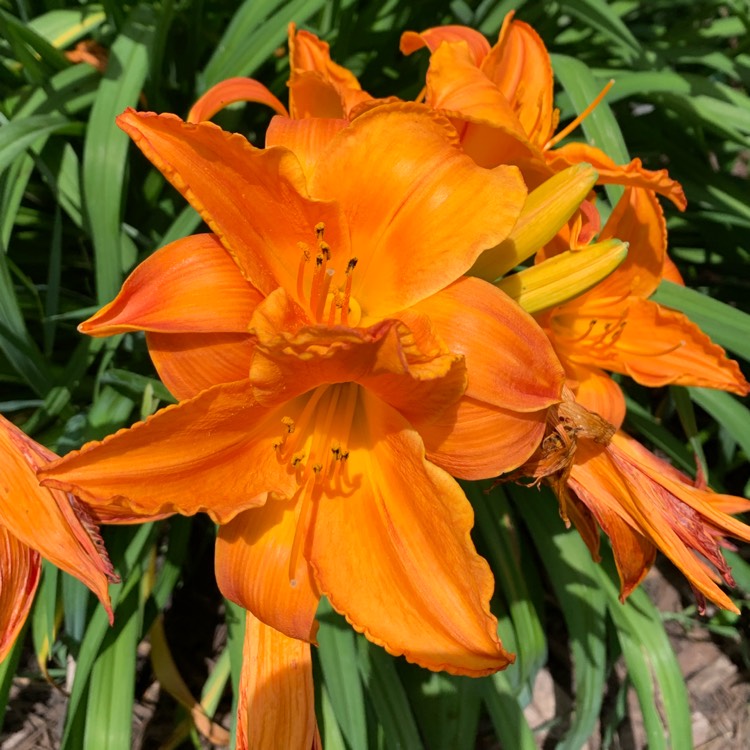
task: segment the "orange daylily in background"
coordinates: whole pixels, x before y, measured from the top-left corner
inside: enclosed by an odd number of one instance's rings
[[[381,105],[353,121],[276,119],[272,147],[261,150],[209,123],[188,124],[171,115],[124,113],[118,123],[203,217],[214,234],[192,236],[159,250],[134,271],[115,300],[80,327],[95,336],[143,329],[160,377],[181,401],[127,430],[71,454],[42,473],[47,485],[76,491],[111,518],[206,512],[219,524],[215,569],[222,592],[280,635],[264,634],[279,646],[278,659],[309,652],[282,639],[313,640],[315,611],[321,594],[370,640],[427,668],[477,676],[504,668],[512,659],[499,642],[489,604],[493,583],[489,568],[471,543],[472,509],[454,478],[491,477],[519,466],[533,453],[544,433],[547,407],[559,401],[564,374],[547,339],[532,318],[490,283],[462,276],[482,252],[507,238],[525,202],[526,190],[515,167],[480,168],[457,147],[457,135],[446,119],[417,104]],[[280,696],[293,692],[284,679],[296,679],[271,657],[251,662],[263,677],[246,680],[253,705],[259,705],[258,685],[281,678]]]
[[[577,401],[619,427],[625,417],[625,404],[620,388],[604,371],[626,374],[644,386],[655,387],[671,384],[710,387],[747,396],[750,388],[737,363],[683,314],[648,300],[662,279],[666,260],[667,232],[662,210],[653,191],[629,187],[614,209],[600,236],[600,241],[615,237],[630,244],[627,259],[609,276],[583,295],[538,316],[570,378],[574,382]],[[557,243],[552,251],[548,248],[538,255],[540,260],[563,248]],[[573,249],[578,240],[572,236]]]
[[[531,26],[514,18],[511,11],[505,18],[496,44],[491,47],[483,35],[473,29],[462,26],[435,27],[419,33],[408,31],[401,36],[401,51],[408,55],[425,46],[429,48],[431,54],[425,89],[425,102],[430,106],[449,115],[460,133],[464,150],[481,165],[518,164],[531,188],[551,175],[574,164],[589,163],[598,171],[598,184],[611,183],[651,189],[666,196],[682,210],[686,204],[683,190],[664,170],[652,171],[644,169],[640,160],[636,158],[626,165],[618,165],[598,148],[580,142],[557,147],[557,143],[570,133],[596,104],[598,100],[580,117],[555,135],[560,114],[554,107],[553,72],[549,54],[542,40]]]
[[[118,581],[104,548],[101,538],[84,505],[69,493],[39,487],[35,471],[57,457],[0,415],[0,455],[3,465],[3,480],[0,486],[0,663],[5,659],[28,615],[40,577],[42,556],[85,583],[98,597],[107,611],[111,622],[113,616],[109,598],[107,581]]]
[[[705,597],[727,610],[739,611],[717,584],[722,580],[729,585],[734,585],[729,567],[719,551],[727,536],[750,542],[750,528],[728,514],[750,511],[750,501],[700,488],[688,478],[602,418],[579,405],[566,387],[563,401],[550,409],[548,434],[538,452],[519,472],[548,482],[557,494],[563,519],[572,521],[594,556],[598,560],[599,540],[597,525],[609,536],[621,582],[621,596],[623,600],[638,586],[654,562],[657,549],[661,550],[688,579],[695,592],[700,611],[705,610]]]
[[[267,105],[278,114],[296,119],[315,117],[337,119],[352,119],[355,109],[362,109],[375,99],[362,90],[356,77],[345,68],[332,61],[328,44],[309,32],[296,30],[296,25],[290,22],[288,30],[290,76],[288,81],[289,95],[289,110],[261,83],[253,79],[238,77],[221,81],[206,92],[195,102],[188,115],[187,122],[199,122],[209,120],[219,111],[229,104],[239,102],[255,102]]]

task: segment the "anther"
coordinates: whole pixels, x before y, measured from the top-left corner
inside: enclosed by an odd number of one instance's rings
[[[303,451],[298,451],[293,455],[291,463],[293,468],[297,468],[304,459],[305,455]]]
[[[319,222],[314,227],[317,240],[320,242],[323,238],[325,230],[325,222]]]
[[[285,416],[281,421],[283,425],[287,428],[287,433],[292,434],[295,430],[295,424],[293,419]]]
[[[331,255],[330,250],[330,246],[325,242],[321,241],[318,246],[320,252],[324,257],[326,261],[330,260]]]

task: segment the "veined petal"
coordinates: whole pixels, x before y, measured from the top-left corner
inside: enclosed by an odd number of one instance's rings
[[[265,296],[280,285],[294,290],[301,252],[297,243],[315,241],[315,225],[321,222],[327,224],[326,241],[346,254],[348,250],[348,233],[340,231],[339,210],[334,204],[307,199],[303,169],[294,154],[285,149],[255,149],[242,136],[225,132],[211,123],[186,124],[174,115],[158,115],[128,110],[116,119],[121,128],[130,135],[146,156],[183,195],[200,214],[236,262],[245,278]]]
[[[255,102],[267,105],[279,115],[288,115],[286,108],[264,85],[257,81],[246,77],[233,77],[222,81],[212,87],[201,96],[195,103],[188,114],[187,121],[192,123],[208,120],[225,107],[233,103],[242,102]]]
[[[367,328],[338,326],[307,326],[284,333],[289,297],[280,289],[268,297],[253,319],[253,333],[257,336],[250,374],[255,396],[259,402],[268,405],[285,401],[322,384],[358,382],[395,407],[410,420],[420,415],[426,419],[434,418],[460,398],[466,387],[465,365],[462,357],[449,351],[441,341],[437,340],[428,320],[415,313],[405,316],[406,323],[396,319],[381,321]]]
[[[527,460],[538,447],[545,434],[546,410],[531,412],[521,412],[496,406],[464,396],[456,404],[444,411],[436,418],[410,418],[411,422],[424,441],[427,458],[459,479],[474,480],[491,478],[516,469]]]
[[[3,463],[3,481],[0,487],[0,519],[7,532],[63,570],[78,578],[96,594],[112,619],[107,580],[118,581],[107,555],[97,528],[84,507],[73,497],[65,493],[40,487],[36,474],[37,470],[56,458],[55,454],[38,444],[0,415],[0,453]],[[27,556],[27,564],[31,564],[32,558]],[[31,571],[27,567],[27,575],[31,577]]]
[[[473,64],[478,67],[490,50],[490,45],[482,34],[466,26],[452,25],[443,26],[430,28],[421,32],[406,31],[402,34],[400,42],[400,51],[405,55],[409,55],[425,46],[433,53],[445,42],[451,43],[458,42],[465,42],[470,50]]]
[[[600,241],[615,238],[628,243],[628,256],[619,267],[588,294],[592,297],[624,297],[630,295],[648,297],[654,292],[660,282],[666,257],[667,233],[663,212],[654,192],[640,188],[627,188],[615,207],[600,235]]]
[[[634,159],[626,165],[618,165],[600,149],[581,143],[571,143],[545,152],[549,163],[554,171],[559,171],[566,166],[583,162],[591,164],[599,174],[599,184],[616,184],[652,190],[671,200],[678,209],[685,210],[687,203],[683,189],[679,183],[669,177],[667,169],[653,171],[644,169],[640,159]]]
[[[426,78],[426,101],[432,107],[439,110],[455,111],[461,114],[505,129],[521,140],[526,141],[526,134],[511,103],[483,71],[476,67],[468,46],[462,42],[444,43],[431,55],[429,67]]]
[[[290,559],[299,517],[301,503],[296,496],[289,500],[270,498],[263,506],[244,511],[228,523],[219,527],[216,545],[216,571],[217,583],[224,596],[241,606],[267,625],[291,638],[314,641],[317,625],[314,621],[319,598],[306,560],[300,555],[297,570],[290,577]]]
[[[597,414],[619,429],[626,416],[626,406],[624,396],[619,385],[612,379],[610,375],[599,368],[591,365],[581,365],[563,358],[563,362],[568,380],[567,384],[575,394],[577,402],[588,410]]]
[[[324,117],[345,118],[354,106],[371,98],[366,92],[362,91],[358,80],[349,70],[331,60],[329,45],[310,32],[304,31],[296,32],[294,24],[290,24],[288,32],[290,64],[290,113],[293,118]],[[325,95],[320,99],[307,95],[300,91],[299,83],[308,73],[315,75],[337,95],[339,107],[333,110],[325,104]]]
[[[732,602],[717,586],[721,576],[731,584],[730,571],[720,552],[720,541],[725,534],[745,540],[750,539],[750,528],[721,512],[712,502],[712,493],[676,480],[665,464],[623,433],[617,433],[608,447],[579,443],[569,482],[570,487],[595,515],[614,514],[639,534],[663,551],[683,573],[698,592],[724,608],[737,611]],[[623,579],[623,596],[627,595],[627,581]],[[649,547],[643,546],[645,556]],[[712,569],[704,560],[716,567]]]
[[[468,374],[466,396],[517,412],[531,412],[543,409],[559,401],[564,378],[564,372],[547,337],[537,323],[515,303],[488,283],[476,278],[465,277],[416,305],[414,309],[427,315],[451,352],[464,355]]]
[[[21,542],[4,527],[0,525],[0,664],[4,661],[25,622],[32,604],[41,573],[41,562],[39,554]]]
[[[248,612],[246,616],[245,634],[239,692],[237,735],[237,750],[264,750],[275,747],[291,750],[309,750],[320,747],[316,723],[310,643],[289,638],[263,623]]]
[[[750,389],[736,362],[726,357],[725,352],[684,315],[638,297],[631,297],[624,300],[598,300],[596,305],[589,303],[573,317],[562,316],[553,326],[564,325],[566,342],[557,335],[556,344],[571,360],[628,375],[643,385],[657,387],[668,384],[689,385],[716,388],[746,396]]]
[[[116,298],[79,326],[80,332],[95,336],[105,336],[139,330],[173,333],[197,332],[202,333],[236,332],[245,334],[253,310],[264,297],[243,278],[238,267],[214,234],[199,234],[178,240],[158,250],[137,266],[125,282]]]
[[[298,158],[308,181],[313,173],[319,157],[336,133],[347,126],[348,122],[344,119],[322,118],[293,119],[286,117],[273,117],[266,131],[266,147],[281,146],[291,150]]]
[[[218,384],[234,382],[247,378],[253,350],[253,340],[249,334],[227,333],[207,333],[167,334],[146,332],[149,353],[160,378],[173,395],[179,400],[189,399],[206,389]]]
[[[259,504],[264,492],[272,491],[291,497],[296,490],[296,480],[278,460],[271,444],[282,433],[284,412],[259,406],[252,396],[252,388],[248,380],[213,387],[190,400],[162,409],[150,418],[99,442],[93,442],[53,463],[40,472],[44,484],[74,492],[96,505],[106,504],[108,499],[130,507],[138,514],[162,515],[173,512],[189,515],[205,511],[216,523],[226,523],[241,511]],[[239,471],[238,467],[253,467]]]
[[[509,167],[483,170],[455,146],[455,133],[446,120],[415,104],[384,105],[359,116],[349,127],[339,132],[320,161],[309,187],[312,195],[322,198],[336,196],[344,210],[351,235],[351,245],[359,260],[353,273],[352,295],[362,308],[363,325],[405,308],[446,286],[467,270],[482,251],[499,243],[509,235],[525,201],[526,190],[517,168]]]
[[[288,84],[289,88],[290,107],[293,118],[298,120],[315,119],[348,120],[346,103],[339,88],[322,74],[315,71],[293,71]]]
[[[395,411],[364,390],[353,423],[348,464],[351,489],[347,498],[323,495],[317,506],[309,558],[320,590],[357,630],[395,655],[405,655],[407,659],[430,669],[475,676],[488,674],[508,665],[513,660],[497,639],[497,622],[488,609],[494,583],[488,565],[476,552],[470,536],[474,512],[457,484],[447,473],[425,461],[420,438]]]
[[[523,128],[530,141],[540,148],[548,141],[557,125],[558,114],[554,107],[554,81],[551,61],[545,45],[534,29],[526,23],[514,20],[512,11],[506,15],[497,42],[482,63],[482,72],[493,82],[512,105]]]

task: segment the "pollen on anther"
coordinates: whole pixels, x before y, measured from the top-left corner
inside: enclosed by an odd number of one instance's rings
[[[305,455],[303,451],[299,451],[294,454],[291,461],[292,467],[296,468],[304,459]]]
[[[322,240],[325,230],[325,222],[319,222],[314,227],[316,235],[318,241]]]
[[[348,262],[346,272],[348,274],[352,271],[353,271],[356,266],[358,262],[358,258],[356,257],[352,257]]]
[[[319,244],[319,250],[326,260],[330,260],[331,255],[330,250],[330,246],[325,242],[321,241]]]
[[[285,417],[281,419],[282,424],[286,427],[289,434],[293,433],[295,429],[295,425],[294,420],[290,417]]]

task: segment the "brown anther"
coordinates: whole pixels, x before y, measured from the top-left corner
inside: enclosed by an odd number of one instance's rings
[[[313,471],[316,475],[321,473],[319,472],[321,472],[323,468],[322,464],[317,463],[312,466]]]
[[[304,452],[300,451],[293,455],[291,463],[293,468],[297,468],[302,461],[304,460],[305,456]]]
[[[322,254],[318,254],[315,259],[317,267],[321,267],[323,265],[324,257]]]
[[[348,274],[352,271],[353,271],[356,266],[358,262],[358,257],[354,257],[349,260],[347,265],[346,274]]]
[[[320,242],[323,238],[325,230],[325,222],[319,222],[314,227],[317,240]]]
[[[331,255],[330,250],[330,246],[326,243],[322,241],[318,245],[320,253],[324,256],[327,261],[330,260]]]
[[[281,421],[286,428],[288,433],[291,434],[295,431],[295,424],[293,419],[289,417],[283,417]]]

